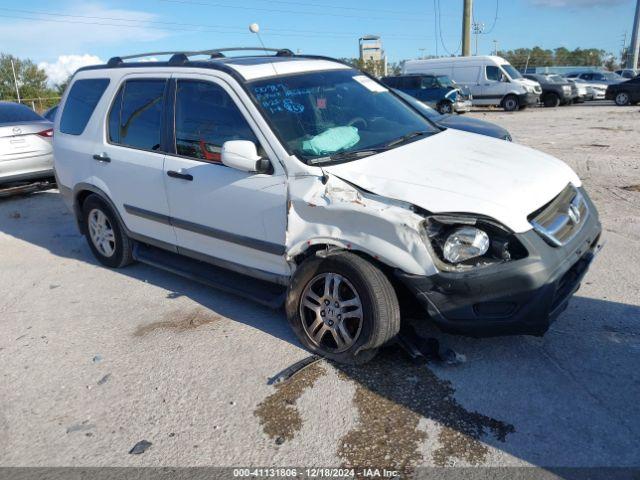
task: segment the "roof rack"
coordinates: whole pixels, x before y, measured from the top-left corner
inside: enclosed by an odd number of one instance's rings
[[[169,65],[181,65],[189,61],[189,56],[204,55],[209,55],[211,59],[224,58],[225,56],[223,52],[236,51],[256,51],[275,52],[275,56],[282,57],[294,56],[294,53],[288,49],[279,49],[260,47],[232,47],[228,48],[213,49],[197,51],[173,51],[151,52],[110,58],[106,65],[112,67],[123,65],[125,60],[164,55],[172,55],[169,61]]]

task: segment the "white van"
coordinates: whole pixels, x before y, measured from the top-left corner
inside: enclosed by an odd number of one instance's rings
[[[404,63],[403,74],[425,74],[446,75],[459,84],[468,88],[473,95],[473,106],[482,106],[499,105],[507,111],[513,111],[537,104],[542,92],[541,86],[537,82],[526,79],[505,59],[495,56],[472,56],[468,57],[456,57],[422,60],[411,60]]]
[[[371,359],[379,347],[395,338],[400,329],[401,309],[418,314],[448,331],[472,335],[543,334],[578,288],[598,248],[601,227],[596,210],[577,175],[561,160],[514,143],[435,125],[418,110],[376,80],[336,60],[278,50],[271,54],[225,57],[234,48],[196,52],[176,52],[169,61],[130,62],[114,56],[107,64],[79,69],[63,97],[54,127],[54,160],[58,186],[96,258],[108,267],[122,267],[137,260],[275,307],[283,306],[295,334],[309,350],[339,362],[360,363]]]

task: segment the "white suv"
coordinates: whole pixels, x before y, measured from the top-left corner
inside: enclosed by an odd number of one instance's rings
[[[470,133],[437,127],[417,110],[373,78],[330,58],[294,55],[287,49],[254,56],[225,57],[222,50],[174,54],[168,62],[128,62],[113,57],[107,65],[83,68],[76,73],[64,95],[54,128],[55,168],[59,187],[97,259],[109,267],[123,267],[136,259],[276,307],[284,305],[289,322],[302,343],[312,351],[342,362],[364,362],[399,333],[401,315],[420,313],[445,330],[477,336],[504,334],[543,334],[577,289],[595,253],[601,230],[597,212],[573,171],[559,160],[526,147]]]

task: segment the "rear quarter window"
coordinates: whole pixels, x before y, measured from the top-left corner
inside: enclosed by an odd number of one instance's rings
[[[60,132],[73,135],[81,135],[83,132],[96,106],[107,87],[110,81],[109,79],[85,79],[75,81],[72,86],[63,109],[60,124]]]

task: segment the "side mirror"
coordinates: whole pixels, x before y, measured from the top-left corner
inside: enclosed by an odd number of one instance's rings
[[[256,146],[254,142],[245,140],[232,140],[224,143],[221,152],[221,160],[224,165],[241,171],[252,173],[270,173],[271,169],[271,165],[269,161],[260,157],[257,152]]]

